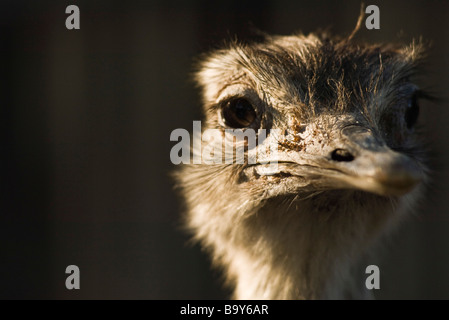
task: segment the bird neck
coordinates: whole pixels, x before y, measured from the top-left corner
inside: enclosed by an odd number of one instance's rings
[[[291,205],[287,208],[281,203],[263,207],[255,214],[232,226],[231,240],[225,247],[227,252],[222,252],[223,261],[228,268],[228,276],[235,282],[235,298],[242,299],[323,299],[366,298],[368,294],[362,274],[362,269],[357,267],[363,252],[383,227],[387,219],[388,213],[385,209],[360,205],[356,207],[353,200],[349,202],[340,201],[332,205],[312,202],[301,202],[299,206]],[[359,272],[359,277],[354,276]]]

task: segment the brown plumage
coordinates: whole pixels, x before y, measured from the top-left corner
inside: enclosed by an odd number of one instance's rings
[[[391,45],[357,45],[350,39],[337,39],[321,34],[266,37],[265,42],[250,44],[233,43],[226,48],[211,53],[201,61],[196,77],[202,91],[205,119],[203,129],[217,129],[217,140],[221,144],[225,129],[268,129],[267,137],[255,147],[245,149],[246,161],[251,154],[274,144],[278,153],[267,153],[265,160],[278,162],[276,171],[263,163],[184,165],[176,175],[187,208],[186,223],[195,236],[212,255],[214,264],[223,268],[228,282],[234,289],[234,297],[241,299],[315,299],[368,297],[363,278],[354,276],[360,269],[358,263],[375,241],[393,226],[412,208],[421,194],[426,172],[419,135],[415,130],[418,113],[418,99],[424,94],[412,80],[424,51],[421,44],[414,43],[406,47]],[[235,143],[231,138],[223,143]]]

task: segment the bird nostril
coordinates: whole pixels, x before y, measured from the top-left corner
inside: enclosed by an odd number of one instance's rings
[[[335,149],[331,154],[331,156],[332,160],[342,162],[349,162],[354,160],[354,156],[347,150],[343,149]]]

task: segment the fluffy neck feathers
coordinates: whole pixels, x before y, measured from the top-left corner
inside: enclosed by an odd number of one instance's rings
[[[378,235],[401,216],[403,201],[399,201],[395,204],[389,199],[357,191],[331,191],[303,200],[297,200],[292,202],[292,198],[271,199],[261,203],[256,207],[250,202],[244,201],[245,197],[236,192],[231,200],[222,198],[226,186],[207,191],[208,196],[215,194],[216,201],[208,201],[204,191],[197,190],[190,192],[190,214],[187,223],[194,231],[198,240],[211,250],[215,264],[224,268],[228,283],[235,287],[234,298],[240,299],[323,299],[366,298],[364,287],[364,278],[354,278],[355,267],[360,260],[362,254]]]

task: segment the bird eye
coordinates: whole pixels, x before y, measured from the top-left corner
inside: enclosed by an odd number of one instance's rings
[[[251,103],[247,100],[243,98],[237,98],[227,102],[224,106],[222,110],[222,117],[226,125],[232,128],[244,128],[249,126],[253,123],[256,118],[256,113]]]
[[[418,98],[416,93],[414,93],[412,97],[409,99],[407,107],[405,114],[405,118],[406,124],[408,129],[411,129],[416,123],[418,119],[419,113],[419,109]]]

